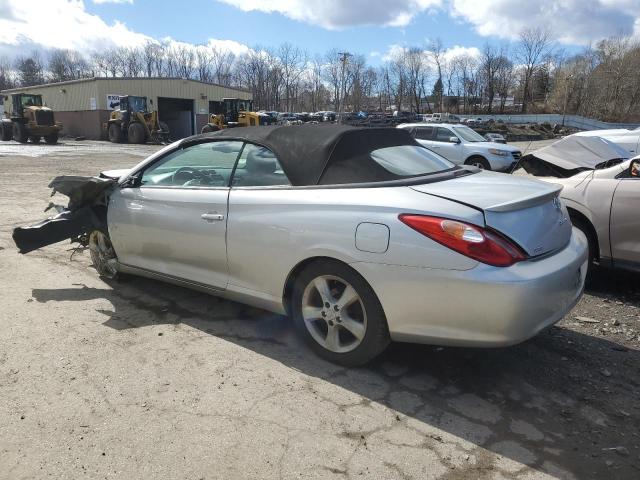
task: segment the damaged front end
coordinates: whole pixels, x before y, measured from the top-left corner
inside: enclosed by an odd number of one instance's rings
[[[52,196],[56,193],[60,193],[70,198],[67,207],[50,203],[46,210],[55,209],[58,213],[54,216],[30,226],[14,228],[13,239],[20,253],[24,254],[55,243],[68,239],[85,247],[89,246],[89,237],[92,232],[97,231],[107,234],[107,206],[109,196],[116,184],[116,179],[108,178],[77,176],[60,176],[53,179],[48,186],[53,189]]]

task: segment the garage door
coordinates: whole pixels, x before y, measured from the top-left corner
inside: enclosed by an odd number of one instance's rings
[[[194,100],[190,99],[185,99],[162,97],[158,97],[158,107],[159,119],[168,125],[170,133],[170,139],[175,140],[187,137],[195,133]]]

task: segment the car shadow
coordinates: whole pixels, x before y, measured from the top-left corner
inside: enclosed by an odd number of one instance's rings
[[[567,478],[569,473],[578,478],[636,478],[640,475],[638,437],[640,430],[640,352],[608,340],[588,335],[563,327],[554,327],[521,345],[502,349],[445,348],[395,343],[380,357],[366,367],[347,369],[330,364],[315,356],[297,336],[289,318],[148,279],[127,277],[123,282],[109,282],[113,289],[90,288],[83,285],[60,289],[34,289],[32,293],[37,302],[107,299],[114,308],[99,311],[108,317],[103,325],[120,330],[163,324],[184,324],[266,356],[310,376],[322,379],[396,411],[398,420],[433,427],[479,447],[550,475]],[[598,270],[590,283],[604,295],[614,295],[616,291],[605,274]],[[467,478],[475,478],[479,469],[493,469],[496,455],[480,455],[479,464],[468,467]],[[466,478],[464,469],[456,469],[456,475]],[[433,434],[429,441],[446,441]]]

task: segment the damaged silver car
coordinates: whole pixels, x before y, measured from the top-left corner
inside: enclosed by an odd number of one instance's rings
[[[310,346],[325,359],[345,365],[360,365],[380,354],[391,340],[447,345],[491,347],[511,345],[526,340],[561,319],[581,297],[586,273],[587,247],[585,236],[571,226],[557,185],[453,164],[417,143],[407,130],[321,125],[283,127],[246,127],[190,137],[162,150],[129,171],[104,173],[100,178],[58,177],[50,186],[70,197],[69,207],[39,225],[15,229],[14,240],[23,253],[70,237],[91,249],[92,260],[100,274],[111,277],[122,272],[150,277],[197,289],[291,317]]]

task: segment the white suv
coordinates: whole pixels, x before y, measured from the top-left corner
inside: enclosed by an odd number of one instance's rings
[[[397,127],[409,130],[416,140],[425,147],[439,154],[455,164],[473,165],[483,169],[507,172],[511,172],[521,158],[521,151],[516,147],[488,141],[469,127],[463,125],[411,123],[413,124],[402,124]]]

